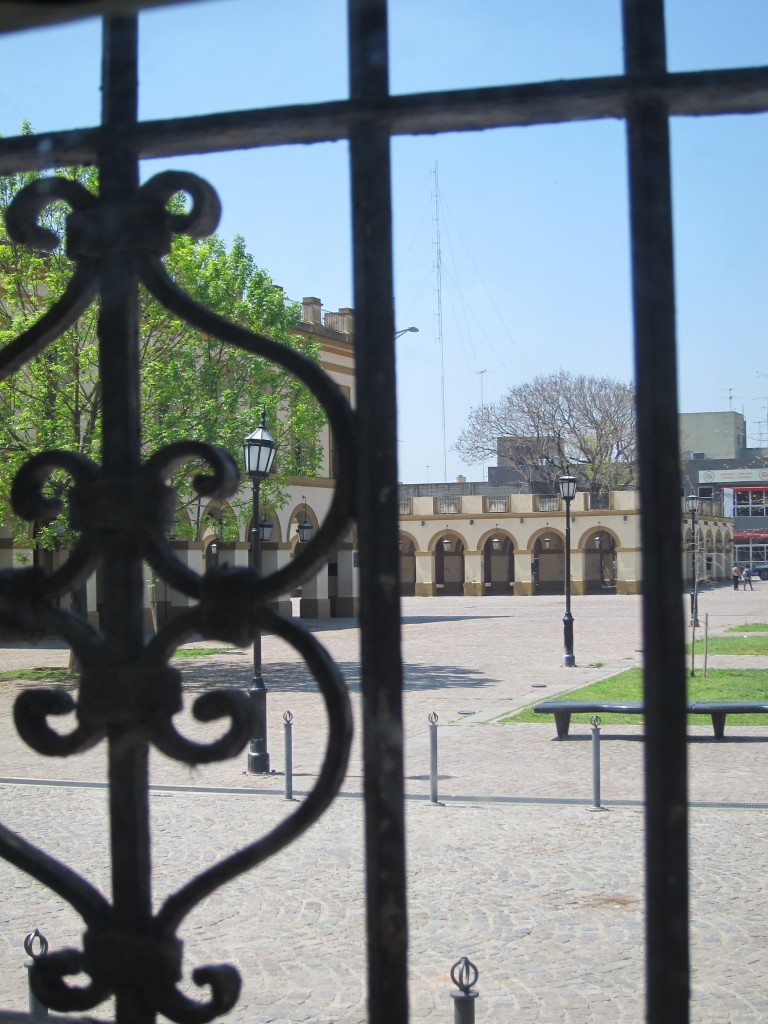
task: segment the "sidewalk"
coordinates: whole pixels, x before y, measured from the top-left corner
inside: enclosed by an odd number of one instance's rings
[[[477,1021],[638,1023],[643,1017],[642,880],[643,813],[641,725],[606,728],[602,746],[602,813],[591,811],[591,745],[587,728],[565,743],[555,741],[552,720],[529,726],[499,726],[495,720],[504,713],[640,663],[639,598],[594,596],[574,599],[576,669],[562,669],[562,598],[405,599],[403,609],[404,692],[412,1021],[452,1021],[449,966],[466,954],[479,966]],[[341,794],[324,818],[288,849],[208,900],[182,924],[185,976],[202,963],[235,962],[243,973],[243,992],[230,1023],[321,1021],[349,1024],[366,1021],[358,632],[353,622],[308,623],[342,667],[352,692],[356,730],[352,760]],[[764,871],[768,842],[764,781],[768,767],[768,731],[729,723],[724,741],[714,742],[709,724],[692,729],[690,756],[693,1021],[709,1024],[768,1020]],[[194,771],[157,757],[153,763],[154,871],[158,903],[196,872],[278,822],[293,807],[283,799],[283,776],[247,776],[244,753],[236,760]],[[37,758],[12,734],[10,684],[0,684],[0,780],[3,821],[108,889],[103,748],[63,761]],[[283,770],[282,711],[294,713],[294,791],[298,797],[311,786],[321,755],[325,717],[313,687],[292,649],[268,635],[263,644],[272,768]],[[0,863],[4,918],[0,951],[0,1000],[7,1009],[26,1007],[23,935],[37,925],[55,947],[78,944],[81,925],[71,910],[21,873]],[[768,621],[768,585],[755,581],[755,592],[709,591],[700,596],[699,614],[716,634],[742,622]],[[248,686],[250,650],[180,663],[191,696],[213,685]],[[67,663],[64,649],[1,646],[0,668]],[[439,807],[429,803],[428,713],[439,714]],[[106,1019],[107,1004],[93,1012]]]

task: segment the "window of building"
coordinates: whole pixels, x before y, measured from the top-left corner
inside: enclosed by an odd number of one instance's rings
[[[768,488],[759,487],[750,489],[734,488],[734,513],[737,518],[744,517],[765,517],[768,513]]]

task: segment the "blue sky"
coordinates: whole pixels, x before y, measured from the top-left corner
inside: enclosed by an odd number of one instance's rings
[[[605,121],[392,141],[397,326],[420,328],[397,341],[400,477],[405,482],[481,477],[485,467],[465,465],[451,448],[473,406],[494,401],[515,384],[561,368],[631,380],[633,374],[624,125]],[[768,365],[764,357],[768,318],[768,116],[675,120],[672,126],[681,411],[743,410],[751,443],[768,445]],[[294,0],[286,5],[254,0],[225,0],[151,11],[141,16],[141,117],[150,118],[346,97],[346,17],[344,0]],[[392,0],[390,11],[391,90],[405,92],[619,73],[622,67],[620,0]],[[347,146],[341,143],[146,163],[146,177],[167,165],[193,169],[213,183],[223,200],[222,235],[242,234],[256,259],[292,299],[316,294],[330,311],[352,304]],[[89,20],[44,32],[0,36],[0,133],[14,136],[25,117],[39,131],[94,124],[99,116],[100,29]],[[670,70],[768,64],[768,4],[763,0],[666,0]],[[436,332],[436,214],[439,208],[443,348]]]

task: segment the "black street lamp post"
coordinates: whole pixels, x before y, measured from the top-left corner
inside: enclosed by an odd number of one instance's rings
[[[266,428],[266,414],[263,410],[259,427],[244,440],[244,458],[245,470],[252,483],[252,519],[250,553],[250,565],[252,570],[261,575],[261,541],[270,539],[272,525],[267,521],[259,522],[259,499],[261,482],[268,476],[272,466],[277,444]],[[266,689],[262,674],[261,632],[257,631],[254,641],[253,654],[253,680],[248,692],[254,708],[254,723],[248,756],[247,769],[250,773],[267,774],[270,770],[269,754],[267,748]]]
[[[696,513],[698,509],[699,499],[696,494],[692,493],[687,496],[686,500],[687,508],[691,515],[691,532],[692,536],[691,547],[691,582],[690,605],[690,624],[693,628],[699,626],[697,610],[697,577],[696,554]]]
[[[561,497],[565,503],[566,509],[565,552],[565,586],[566,608],[563,619],[564,633],[564,652],[563,663],[564,667],[575,667],[573,620],[571,612],[571,562],[570,558],[571,546],[570,513],[570,505],[576,493],[577,479],[570,475],[562,475],[558,481]]]

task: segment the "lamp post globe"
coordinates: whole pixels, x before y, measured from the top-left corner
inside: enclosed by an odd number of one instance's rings
[[[245,470],[252,482],[252,522],[250,538],[250,568],[261,576],[261,542],[270,540],[272,523],[265,518],[259,522],[259,502],[261,481],[268,477],[274,461],[277,445],[266,426],[266,414],[263,409],[259,426],[244,439],[243,449]],[[248,692],[253,708],[253,728],[247,760],[247,771],[256,774],[267,774],[270,770],[269,754],[267,748],[266,688],[262,674],[262,659],[261,634],[258,630],[254,638],[253,655],[253,677]]]
[[[559,477],[558,484],[561,497],[565,504],[565,516],[566,520],[565,533],[565,587],[566,609],[563,619],[564,637],[564,648],[563,663],[564,667],[575,667],[573,617],[571,611],[571,561],[570,557],[571,547],[570,512],[570,505],[576,493],[577,485],[577,478],[569,473]]]
[[[259,482],[267,477],[271,470],[277,447],[276,442],[266,427],[266,413],[263,409],[259,426],[243,440],[245,473],[255,482]]]
[[[299,543],[303,544],[308,543],[312,536],[314,528],[312,522],[308,519],[307,512],[306,497],[302,495],[303,513],[303,518],[301,522],[297,522],[297,534]]]

